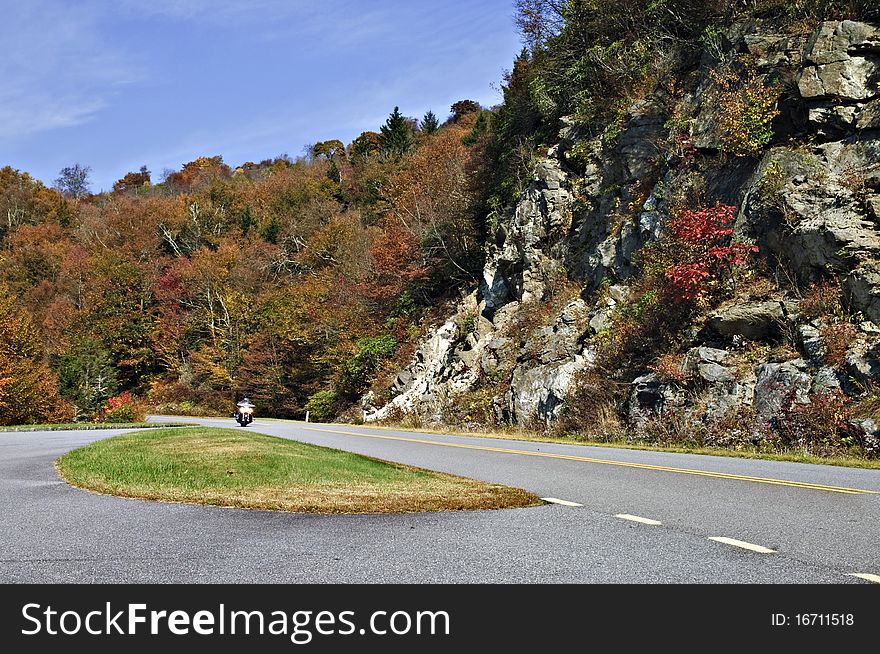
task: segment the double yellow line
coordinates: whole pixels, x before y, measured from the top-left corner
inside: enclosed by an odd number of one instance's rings
[[[383,440],[405,442],[453,448],[557,459],[656,471],[766,484],[820,491],[855,495],[878,494],[878,491],[866,490],[768,478],[672,467],[568,455],[463,444],[440,442],[436,441],[347,431],[307,427],[301,427],[307,431],[320,432]]]

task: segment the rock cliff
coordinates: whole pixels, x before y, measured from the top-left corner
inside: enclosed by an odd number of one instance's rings
[[[773,26],[754,21],[731,26],[713,47],[696,54],[652,94],[631,102],[600,129],[564,119],[558,141],[534,167],[534,177],[516,204],[501,217],[487,251],[482,282],[422,344],[411,364],[396,378],[393,401],[382,407],[366,406],[370,421],[411,413],[435,423],[508,423],[549,428],[564,415],[580,379],[594,366],[601,336],[618,328],[621,311],[639,274],[639,251],[659,239],[683,201],[699,197],[708,207],[716,201],[736,207],[735,234],[760,250],[750,290],[732,293],[695,316],[684,340],[676,345],[677,369],[672,375],[652,365],[622,381],[630,388],[618,396],[617,411],[628,428],[637,430],[671,411],[703,425],[748,410],[760,422],[772,423],[829,390],[854,398],[865,394],[880,370],[880,136],[880,26],[850,21],[824,22],[811,33],[775,32]],[[746,94],[748,86],[773,90],[775,110],[768,139],[748,154],[736,152],[725,98],[731,91],[729,69],[749,70],[732,89]],[[836,320],[816,289],[839,288],[846,320]],[[860,437],[876,448],[873,423],[860,421]]]

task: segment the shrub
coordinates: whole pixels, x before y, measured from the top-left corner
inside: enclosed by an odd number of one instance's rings
[[[305,406],[305,410],[310,412],[310,418],[321,422],[328,422],[336,417],[340,404],[340,399],[336,392],[332,390],[321,390],[310,396]]]
[[[840,322],[824,325],[819,329],[825,349],[823,357],[823,361],[826,365],[836,369],[840,369],[844,366],[848,350],[853,341],[856,331],[855,326],[849,323]]]
[[[711,76],[716,85],[714,101],[717,103],[719,120],[718,126],[722,150],[741,157],[758,155],[773,138],[772,122],[779,114],[777,107],[780,91],[779,83],[767,84],[748,60],[741,58],[739,70],[732,68],[722,71],[712,71]]]
[[[704,445],[711,447],[721,447],[742,450],[756,449],[762,451],[779,449],[779,436],[774,432],[769,424],[758,416],[753,408],[743,406],[728,413],[709,425],[705,436]]]
[[[752,244],[732,239],[735,207],[718,203],[714,207],[682,211],[672,220],[667,235],[644,250],[642,256],[643,271],[649,276],[655,277],[660,285],[662,298],[677,304],[693,302],[705,302],[710,294],[717,291],[736,269],[746,265],[750,254],[758,252],[758,248]]]
[[[99,413],[96,417],[95,422],[109,424],[142,422],[145,417],[143,407],[135,399],[130,392],[126,391],[119,395],[109,398]]]
[[[831,319],[843,319],[847,313],[844,295],[839,279],[834,279],[812,284],[798,304],[799,312],[803,318],[810,320],[818,318]]]
[[[382,335],[384,336],[362,338],[355,343],[355,351],[349,360],[343,365],[337,387],[339,393],[347,398],[352,399],[366,387],[370,376],[375,372],[379,365],[393,355],[398,345],[397,340],[391,335]]]
[[[691,375],[682,369],[682,355],[669,353],[659,357],[656,363],[647,368],[656,373],[665,379],[671,381],[681,384],[687,383],[690,379]]]
[[[793,448],[800,448],[812,454],[820,456],[829,456],[853,453],[854,449],[861,455],[869,454],[865,448],[864,435],[862,429],[851,422],[855,419],[853,402],[842,392],[836,389],[830,392],[812,395],[810,404],[795,404],[785,414],[778,424],[778,431],[783,445]]]
[[[194,389],[184,383],[164,383],[160,381],[153,381],[150,386],[147,397],[147,401],[155,412],[165,414],[183,415],[200,417],[205,416],[231,415],[234,405],[227,393],[220,391]]]
[[[553,432],[560,434],[567,434],[587,440],[601,439],[610,440],[621,438],[624,430],[623,422],[618,413],[617,406],[625,399],[628,385],[618,385],[610,381],[596,370],[588,369],[577,374],[574,379],[559,420],[553,425]]]
[[[669,352],[683,343],[683,330],[698,309],[720,298],[737,272],[749,263],[749,256],[759,250],[751,244],[733,239],[732,219],[736,208],[718,203],[713,207],[680,211],[659,240],[643,248],[637,257],[642,275],[632,286],[627,300],[618,305],[612,317],[613,327],[596,334],[592,341],[597,353],[596,367],[611,378],[626,379],[632,374],[642,372],[658,352]]]

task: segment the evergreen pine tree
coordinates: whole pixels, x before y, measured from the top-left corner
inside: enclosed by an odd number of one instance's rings
[[[390,115],[385,124],[380,129],[381,134],[380,139],[381,149],[386,156],[402,157],[410,150],[414,142],[412,128],[410,124],[404,116],[399,112],[399,107],[395,107],[394,112]]]
[[[429,135],[435,133],[439,128],[439,121],[437,117],[430,109],[425,115],[420,125],[422,132]]]

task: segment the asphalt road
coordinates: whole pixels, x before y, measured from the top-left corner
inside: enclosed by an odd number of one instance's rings
[[[263,582],[308,583],[436,582],[707,583],[871,583],[853,574],[880,577],[880,471],[789,463],[535,443],[373,429],[258,420],[248,429],[522,488],[579,506],[554,504],[528,509],[467,513],[348,516],[296,515],[158,503],[101,496],[68,487],[55,473],[53,460],[71,449],[121,432],[0,433],[0,582]],[[199,424],[235,427],[233,420],[198,420]]]

